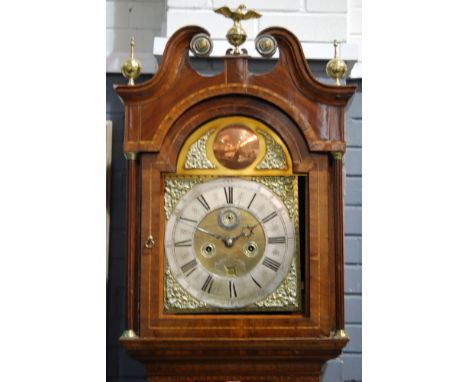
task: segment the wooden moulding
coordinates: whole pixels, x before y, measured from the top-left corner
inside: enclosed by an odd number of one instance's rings
[[[193,70],[189,63],[188,48],[193,35],[208,32],[200,27],[190,26],[179,30],[169,39],[159,70],[150,81],[134,86],[117,86],[116,90],[125,105],[124,151],[138,153],[138,160],[130,160],[128,169],[126,329],[133,329],[139,335],[133,339],[123,338],[119,342],[132,356],[145,364],[149,382],[202,381],[224,381],[260,382],[273,381],[318,382],[322,366],[326,361],[339,355],[348,339],[333,337],[334,331],[344,327],[342,160],[330,160],[332,152],[344,153],[344,109],[355,90],[355,86],[331,86],[320,83],[311,74],[298,39],[284,28],[269,28],[259,33],[272,35],[277,41],[280,54],[278,62],[270,72],[259,74],[249,73],[247,56],[225,57],[224,72],[211,76],[203,76]],[[253,118],[265,123],[281,137],[290,153],[294,174],[308,175],[304,199],[306,220],[303,276],[305,287],[303,313],[269,314],[180,315],[163,313],[163,299],[164,251],[163,174],[175,172],[178,153],[185,141],[196,128],[215,118],[237,115]],[[151,234],[155,245],[147,249],[144,241]]]
[[[125,346],[130,355],[147,365],[147,373],[149,380],[160,381],[240,381],[244,382],[253,381],[318,381],[323,363],[339,355],[347,340],[319,339],[296,339],[260,340],[256,339],[237,340],[219,338],[207,340],[189,339],[180,341],[174,340],[165,340],[143,339],[136,341],[126,341]]]
[[[170,127],[191,108],[200,103],[228,95],[262,100],[274,105],[291,118],[300,129],[311,151],[344,151],[344,133],[340,121],[340,109],[345,106],[355,91],[356,86],[332,86],[323,84],[315,80],[304,57],[300,43],[292,33],[282,28],[269,28],[260,32],[270,34],[277,39],[280,56],[277,64],[271,72],[260,74],[248,73],[248,58],[244,56],[225,58],[225,71],[213,76],[202,76],[191,68],[189,60],[188,51],[191,38],[198,33],[209,33],[201,27],[191,26],[178,30],[168,41],[159,70],[151,80],[135,86],[119,86],[115,89],[125,104],[128,115],[124,143],[124,151],[134,151],[159,152],[162,144]]]

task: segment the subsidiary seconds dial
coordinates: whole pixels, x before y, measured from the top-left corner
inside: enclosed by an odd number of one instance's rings
[[[216,180],[198,184],[182,197],[174,209],[167,223],[165,235],[165,251],[170,270],[181,286],[196,299],[220,308],[239,308],[247,306],[266,297],[275,290],[286,276],[294,254],[295,243],[294,228],[285,206],[275,194],[259,183],[235,178],[221,178]]]

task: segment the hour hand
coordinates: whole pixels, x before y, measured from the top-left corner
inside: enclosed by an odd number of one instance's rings
[[[257,223],[257,224],[251,226],[249,225],[248,224],[245,228],[249,230],[250,231],[246,234],[244,235],[248,238],[252,235],[255,228],[256,227],[261,223]]]
[[[252,235],[255,228],[259,223],[256,224],[252,226],[248,225],[244,226],[241,231],[237,236],[230,238],[229,238],[231,246],[233,245],[235,241],[242,237],[246,237],[248,238]]]
[[[251,226],[250,225],[246,225],[242,230],[240,234],[233,238],[236,240],[241,237],[245,237],[249,238],[252,235],[255,228],[259,223],[256,224]]]

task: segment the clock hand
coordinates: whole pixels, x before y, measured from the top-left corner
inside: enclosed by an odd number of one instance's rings
[[[224,242],[226,239],[226,238],[220,235],[216,234],[204,229],[197,226],[196,225],[195,229],[201,232],[216,238]]]
[[[252,235],[255,228],[257,226],[261,223],[259,221],[258,223],[252,226],[247,225],[247,228],[251,231],[245,236],[248,238]]]
[[[252,235],[255,228],[255,227],[259,225],[261,223],[256,223],[258,224],[252,225],[254,226],[246,225],[238,235],[233,237],[225,237],[218,234],[213,233],[200,227],[196,226],[195,229],[201,232],[216,238],[224,243],[226,247],[230,248],[231,247],[232,247],[237,240],[242,237],[246,237],[248,238]],[[245,231],[248,230],[249,232]]]
[[[259,225],[261,223],[258,223],[252,226],[248,225],[247,224],[244,228],[243,226],[241,233],[236,236],[228,239],[230,239],[232,243],[231,246],[233,245],[235,241],[242,237],[246,237],[248,238],[252,235],[255,228],[255,227]],[[249,230],[249,233],[245,232],[245,230]]]
[[[224,237],[221,239],[225,245],[226,247],[231,248],[234,244],[236,240],[243,236],[247,236],[246,235],[244,232],[244,228],[243,228],[241,233],[238,235],[234,237]]]
[[[225,246],[229,248],[233,246],[236,239],[238,238],[225,237],[218,234],[213,233],[207,230],[197,226],[194,227],[194,228],[199,231],[206,234],[216,238],[219,240],[221,240],[225,245]]]
[[[180,219],[180,221],[189,226],[201,232],[216,238],[222,241],[226,240],[225,239],[224,237],[215,233],[213,233],[201,227],[190,224],[191,222],[196,222],[186,219]],[[190,223],[188,222],[190,221]]]

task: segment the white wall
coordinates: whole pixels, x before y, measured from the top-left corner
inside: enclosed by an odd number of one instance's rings
[[[165,35],[166,5],[166,0],[106,0],[106,42],[107,72],[120,72],[121,63],[129,56],[131,36],[135,36],[135,54],[142,63],[144,71],[151,73],[155,71],[156,67],[156,60],[152,53],[154,37]]]
[[[348,0],[347,27],[347,42],[351,43],[356,45],[358,49],[358,61],[353,69],[352,76],[360,78],[362,77],[362,0]]]
[[[186,25],[195,24],[202,26],[209,30],[213,38],[223,39],[231,24],[230,20],[214,13],[213,9],[226,5],[234,8],[243,2],[263,15],[260,19],[244,21],[244,26],[249,36],[253,38],[259,31],[269,26],[280,25],[293,31],[302,42],[319,43],[329,43],[335,38],[355,45],[356,56],[361,60],[361,0],[252,0],[246,1],[232,0],[107,0],[107,72],[119,72],[121,63],[128,56],[130,39],[133,34],[136,40],[136,55],[142,61],[144,73],[152,73],[155,69],[156,61],[153,56],[153,43],[156,36],[168,37],[179,28]],[[359,72],[354,72],[360,78],[360,66],[358,65]]]
[[[249,7],[262,13],[262,18],[247,21],[243,23],[249,36],[254,36],[261,30],[272,25],[281,25],[293,31],[302,41],[327,42],[336,38],[342,40],[346,39],[346,31],[347,21],[346,16],[347,0],[290,0],[286,1],[274,0],[251,0],[245,2]],[[167,25],[167,31],[169,35],[187,23],[196,23],[203,26],[207,26],[213,38],[220,38],[224,37],[228,28],[232,25],[232,21],[220,15],[214,13],[212,9],[226,5],[232,8],[237,7],[241,2],[237,0],[212,0],[196,1],[201,5],[195,9],[191,9],[187,6],[196,2],[179,0],[168,0]]]

